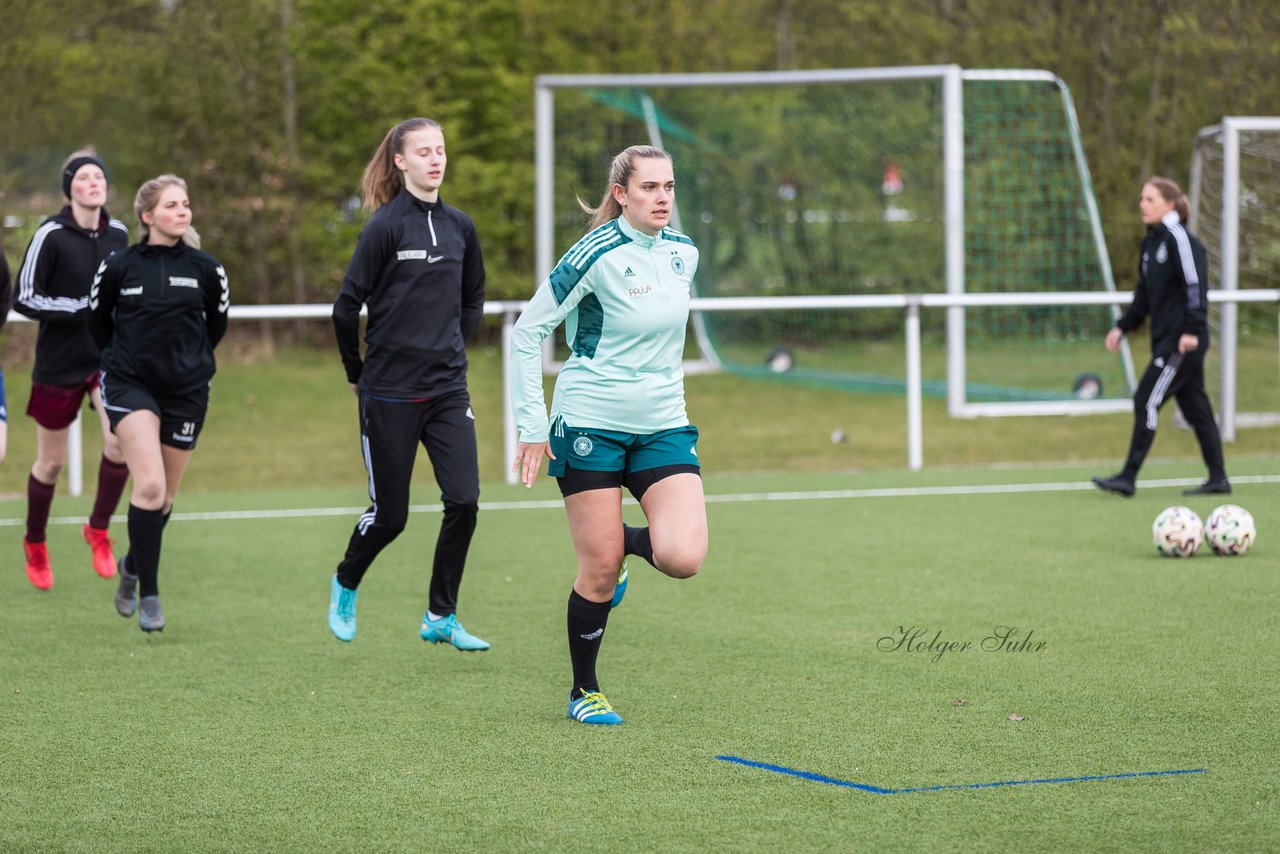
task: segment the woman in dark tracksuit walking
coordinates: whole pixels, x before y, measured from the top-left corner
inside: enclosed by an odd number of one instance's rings
[[[27,480],[27,521],[23,542],[27,577],[34,586],[45,591],[54,583],[46,539],[46,529],[58,480],[66,462],[70,429],[87,396],[96,411],[103,439],[94,506],[81,533],[91,548],[93,570],[104,578],[114,577],[116,562],[107,528],[129,477],[122,453],[103,412],[98,388],[100,353],[87,328],[88,292],[100,262],[128,245],[128,228],[105,210],[108,187],[105,165],[91,148],[72,153],[63,165],[61,187],[68,204],[58,213],[44,221],[30,242],[17,277],[14,310],[39,322],[28,413],[36,422],[36,457]]]
[[[129,550],[120,560],[115,607],[124,618],[139,612],[139,628],[148,632],[163,630],[165,622],[158,594],[158,574],[163,531],[207,413],[211,379],[216,369],[213,351],[228,327],[229,293],[225,271],[215,258],[199,250],[199,238],[190,226],[191,214],[185,181],[173,175],[162,175],[141,185],[134,203],[143,239],[101,263],[89,295],[90,329],[102,350],[101,389],[107,417],[122,448],[133,483],[128,516]]]
[[[467,362],[465,344],[483,317],[485,273],[476,230],[471,218],[438,198],[447,160],[442,129],[434,120],[414,117],[390,129],[365,170],[361,186],[365,209],[375,212],[361,234],[332,313],[335,333],[348,380],[358,397],[362,446],[372,504],[358,521],[330,586],[329,628],[340,641],[352,641],[356,633],[356,600],[359,583],[375,558],[406,527],[410,481],[419,442],[426,449],[442,493],[443,517],[434,555],[428,607],[420,627],[421,638],[432,643],[449,643],[459,650],[487,650],[490,644],[468,633],[456,619],[457,596],[478,511],[479,483],[474,417],[466,384]],[[366,351],[362,361],[359,344],[359,312],[367,305]]]
[[[1207,264],[1204,246],[1183,226],[1188,214],[1187,198],[1173,180],[1154,176],[1143,185],[1140,201],[1141,216],[1148,229],[1142,248],[1138,282],[1132,303],[1108,333],[1105,343],[1109,352],[1118,352],[1123,335],[1138,328],[1149,315],[1151,320],[1151,361],[1139,383],[1134,399],[1134,424],[1128,456],[1123,469],[1114,476],[1092,478],[1100,489],[1130,497],[1136,490],[1136,476],[1154,440],[1160,407],[1171,397],[1175,397],[1183,414],[1194,430],[1208,474],[1207,482],[1187,490],[1183,494],[1228,494],[1231,490],[1225,469],[1220,435],[1204,385],[1204,360],[1210,343],[1207,316]]]

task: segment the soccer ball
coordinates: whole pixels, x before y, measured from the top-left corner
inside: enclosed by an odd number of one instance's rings
[[[1191,557],[1196,554],[1204,538],[1204,530],[1202,522],[1198,515],[1187,507],[1178,505],[1169,507],[1159,513],[1152,526],[1153,541],[1157,550],[1161,555],[1169,557]]]
[[[1256,536],[1255,522],[1251,514],[1242,507],[1232,504],[1224,504],[1214,509],[1207,518],[1205,526],[1205,537],[1215,554],[1230,556],[1245,554],[1250,548]]]

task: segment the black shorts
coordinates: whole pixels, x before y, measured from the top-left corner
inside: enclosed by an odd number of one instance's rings
[[[155,414],[160,420],[160,444],[184,450],[194,449],[206,416],[209,400],[209,389],[207,385],[197,391],[182,395],[158,394],[148,389],[121,381],[103,371],[100,385],[105,409],[113,434],[123,418],[135,411],[146,410]]]
[[[701,475],[700,466],[689,464],[671,464],[632,472],[616,471],[598,471],[575,468],[566,461],[565,474],[556,477],[562,496],[567,497],[574,494],[596,489],[626,487],[637,501],[640,501],[649,487],[666,478],[679,473],[691,473]]]

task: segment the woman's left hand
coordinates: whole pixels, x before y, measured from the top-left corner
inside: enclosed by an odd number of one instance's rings
[[[551,459],[555,459],[548,442],[532,443],[518,442],[512,471],[518,474],[521,481],[527,489],[532,487],[536,481],[541,468],[542,460],[544,455]]]
[[[1182,334],[1179,339],[1178,344],[1178,349],[1179,353],[1184,354],[1195,351],[1198,347],[1199,341],[1198,336],[1190,334]]]

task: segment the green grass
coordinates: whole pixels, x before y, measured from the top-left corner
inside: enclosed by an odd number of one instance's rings
[[[1272,522],[1280,513],[1280,486],[1241,484],[1234,498],[1258,517],[1262,540],[1246,558],[1160,559],[1148,543],[1150,521],[1161,507],[1184,500],[1174,487],[1148,488],[1129,501],[1082,490],[981,495],[714,501],[709,506],[713,546],[702,575],[683,583],[637,567],[627,601],[613,616],[601,661],[602,682],[627,724],[604,732],[573,724],[563,714],[568,681],[563,622],[574,561],[561,509],[491,509],[482,513],[459,614],[494,650],[467,656],[417,639],[437,514],[417,514],[368,575],[359,604],[360,635],[350,647],[331,639],[324,622],[328,574],[343,549],[353,516],[207,522],[177,517],[167,530],[162,585],[169,628],[150,638],[112,611],[112,583],[93,576],[75,524],[50,528],[57,583],[48,595],[29,587],[15,563],[0,581],[6,607],[0,687],[0,847],[10,850],[566,849],[583,844],[622,850],[774,849],[1273,850],[1280,844],[1275,738],[1277,557]],[[708,475],[711,495],[981,483],[1082,482],[1087,470],[744,476]],[[888,788],[1205,767],[1207,775],[880,796],[716,761],[722,753]],[[1047,644],[1040,653],[879,651],[876,641],[913,625],[975,644],[1004,624]],[[311,489],[193,494],[181,511],[349,506],[354,490]],[[491,483],[489,500],[555,499],[554,487],[542,483],[532,494]],[[1150,477],[1186,477],[1186,465],[1154,465]],[[1236,473],[1280,475],[1280,464],[1252,463]],[[18,555],[18,526],[0,529],[8,554]],[[20,519],[21,502],[5,502],[0,514]],[[59,509],[83,514],[88,500],[74,499]],[[1190,501],[1205,516],[1213,501]]]
[[[366,482],[359,450],[355,402],[333,351],[294,349],[269,359],[224,358],[213,384],[211,410],[183,486],[183,495],[206,490],[271,489],[287,486],[349,486],[358,501]],[[906,403],[901,395],[866,394],[722,375],[687,378],[689,417],[701,428],[700,457],[710,472],[763,472],[902,471],[907,462]],[[1045,418],[951,419],[942,400],[923,401],[923,450],[926,469],[1014,464],[1092,463],[1107,473],[1120,467],[1133,420],[1130,414]],[[495,481],[503,479],[501,365],[497,347],[475,347],[471,354],[471,390],[476,414],[482,478]],[[29,465],[34,456],[34,430],[24,413],[29,391],[29,367],[10,361],[5,364],[10,420],[8,460],[0,470],[0,495],[24,493]],[[1178,460],[1197,471],[1199,456],[1193,433],[1173,427],[1173,406],[1166,406],[1152,460]],[[1227,462],[1280,457],[1280,428],[1240,430],[1238,441],[1226,447]],[[94,483],[100,440],[92,412],[85,411],[86,484]],[[420,455],[414,478],[421,500],[438,498],[424,454]],[[848,442],[833,445],[831,438],[836,429],[848,434]],[[1265,369],[1258,365],[1256,381],[1264,382]]]
[[[333,641],[324,624],[328,580],[365,498],[352,399],[332,354],[294,351],[271,361],[226,360],[214,384],[214,406],[167,534],[161,575],[168,630],[151,638],[113,613],[113,583],[94,577],[75,520],[49,528],[57,585],[46,595],[27,584],[19,564],[24,477],[33,450],[22,367],[9,364],[10,453],[0,481],[0,553],[11,555],[0,578],[0,850],[563,849],[587,845],[626,850],[770,849],[1277,850],[1280,761],[1275,744],[1278,484],[1244,482],[1248,475],[1280,476],[1280,430],[1248,430],[1226,451],[1238,502],[1255,513],[1262,539],[1245,559],[1161,560],[1149,544],[1149,524],[1161,507],[1186,501],[1204,517],[1216,501],[1186,499],[1162,478],[1190,482],[1203,475],[1192,436],[1165,423],[1133,500],[1080,491],[710,502],[711,553],[700,577],[680,583],[636,567],[627,601],[611,621],[600,667],[605,689],[628,723],[604,733],[568,722],[564,610],[575,563],[555,485],[545,480],[530,492],[501,483],[498,358],[493,349],[476,349],[473,374],[486,502],[547,501],[549,508],[486,509],[473,547],[459,616],[495,649],[469,656],[417,640],[438,516],[415,512],[406,533],[381,556],[361,590],[359,638],[349,647]],[[903,400],[720,377],[691,377],[688,391],[712,496],[1011,483],[1076,483],[1116,467],[1128,436],[1128,416],[954,421],[926,401],[925,472],[906,473]],[[716,761],[721,753],[891,788],[1207,767],[1201,775],[880,796]],[[1039,653],[952,652],[942,656],[877,650],[877,640],[912,625],[975,644],[1004,624],[1047,644]],[[214,511],[337,507],[354,512],[272,520],[201,521],[182,515]],[[81,520],[91,500],[60,495],[54,517]],[[424,459],[416,472],[415,504],[438,498]],[[849,444],[831,444],[834,428],[850,433]]]

